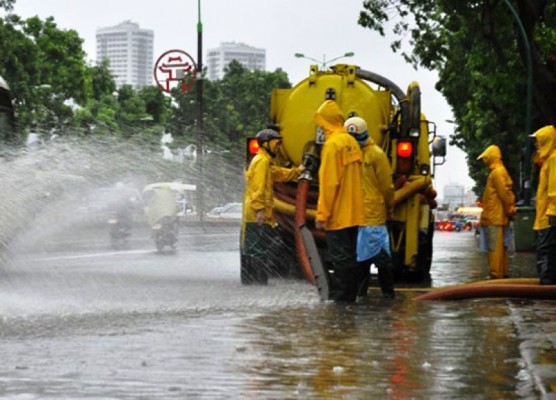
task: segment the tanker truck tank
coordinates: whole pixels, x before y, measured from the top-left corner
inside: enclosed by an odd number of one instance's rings
[[[346,119],[352,116],[362,117],[367,123],[368,131],[374,142],[384,150],[391,164],[396,191],[394,213],[388,222],[395,274],[398,279],[415,278],[425,279],[429,275],[432,259],[432,243],[434,228],[432,209],[436,207],[435,191],[431,185],[437,163],[429,148],[436,136],[435,124],[427,120],[421,112],[419,83],[411,82],[405,92],[388,79],[372,72],[360,69],[357,65],[338,64],[326,71],[320,71],[316,65],[311,65],[308,76],[290,89],[274,89],[271,96],[270,113],[270,124],[278,130],[283,139],[280,151],[275,160],[275,164],[288,167],[302,163],[307,167],[298,182],[274,184],[274,200],[278,225],[274,242],[275,248],[270,254],[277,254],[268,263],[277,275],[286,276],[295,275],[315,284],[314,273],[310,267],[310,258],[315,256],[307,253],[300,231],[300,225],[311,231],[323,265],[329,268],[324,234],[314,227],[319,186],[318,177],[319,156],[324,139],[324,134],[314,121],[315,112],[325,99],[335,98]],[[242,265],[246,264],[242,253]]]

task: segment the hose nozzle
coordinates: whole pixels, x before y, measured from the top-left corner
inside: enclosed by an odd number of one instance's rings
[[[302,160],[302,164],[305,168],[298,180],[305,180],[312,181],[314,176],[318,169],[319,160],[317,146],[315,142],[309,142],[305,147],[303,156]]]

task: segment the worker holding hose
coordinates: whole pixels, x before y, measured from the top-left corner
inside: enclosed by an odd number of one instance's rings
[[[535,138],[537,147],[536,160],[541,166],[537,191],[536,196],[536,215],[533,228],[537,231],[537,268],[539,275],[541,285],[556,285],[556,128],[553,126],[545,126],[534,133],[531,137]]]
[[[341,110],[335,101],[328,99],[320,106],[315,115],[315,122],[324,132],[325,140],[321,153],[321,159],[319,171],[319,194],[317,206],[316,229],[325,229],[325,234],[329,257],[333,266],[333,272],[330,276],[330,299],[337,303],[352,303],[356,301],[360,284],[356,256],[356,251],[358,228],[363,222],[363,200],[361,178],[362,154],[357,142],[347,131],[343,125],[344,119]]]
[[[364,224],[359,227],[357,245],[357,259],[361,276],[358,296],[363,296],[367,295],[370,277],[370,267],[373,263],[377,267],[379,284],[384,298],[395,298],[393,272],[389,235],[386,225],[387,215],[392,212],[394,197],[394,188],[392,176],[392,171],[388,158],[382,149],[376,145],[368,133],[366,121],[360,117],[355,116],[348,119],[344,124],[349,134],[353,136],[360,146],[363,154],[362,175],[362,184],[364,200]]]
[[[246,263],[247,273],[243,282],[250,283],[267,284],[268,276],[266,265],[268,262],[267,247],[273,236],[272,230],[275,226],[273,188],[274,182],[284,182],[296,180],[304,169],[304,165],[294,168],[286,168],[275,166],[273,160],[278,153],[282,139],[281,135],[276,131],[271,129],[265,129],[257,133],[256,137],[259,148],[257,155],[252,159],[246,174],[246,194],[244,203],[245,225],[243,252],[246,257]]]
[[[497,145],[489,145],[477,159],[481,159],[490,170],[485,187],[482,200],[483,204],[483,209],[480,220],[481,232],[487,247],[488,261],[491,278],[495,279],[507,277],[509,268],[508,241],[511,237],[508,232],[510,219],[516,214],[515,196],[512,190],[513,183],[502,161],[502,153]]]

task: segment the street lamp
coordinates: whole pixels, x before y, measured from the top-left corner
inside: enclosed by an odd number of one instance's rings
[[[308,56],[306,56],[302,53],[296,53],[293,55],[297,58],[304,58],[318,63],[321,65],[321,69],[325,69],[327,64],[329,64],[332,62],[342,58],[349,57],[353,57],[355,53],[353,52],[346,52],[346,53],[340,56],[327,60],[325,54],[323,54],[323,58],[322,61]]]

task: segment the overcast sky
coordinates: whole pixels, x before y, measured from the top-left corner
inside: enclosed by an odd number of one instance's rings
[[[396,83],[404,91],[412,80],[420,82],[422,95],[422,109],[428,119],[436,123],[439,134],[450,135],[454,127],[446,121],[453,119],[450,108],[440,93],[435,90],[436,73],[420,69],[416,71],[404,62],[400,55],[391,53],[388,39],[383,38],[377,33],[357,25],[357,19],[362,7],[362,0],[273,0],[201,0],[201,18],[203,25],[203,54],[206,63],[206,50],[219,46],[221,42],[230,41],[240,42],[266,50],[267,70],[283,69],[294,84],[307,76],[310,61],[293,57],[296,52],[320,60],[328,60],[351,51],[355,53],[354,57],[346,60],[368,70],[382,75]],[[126,20],[138,23],[141,28],[154,30],[154,62],[164,51],[180,48],[196,58],[197,42],[198,0],[158,0],[152,1],[132,0],[16,0],[15,13],[23,17],[38,16],[42,18],[53,16],[60,29],[75,29],[84,40],[84,48],[91,62],[96,58],[95,32],[98,28],[113,26]],[[456,148],[449,147],[447,163],[437,169],[435,186],[441,194],[444,185],[452,182],[471,187],[474,183],[469,179],[464,154]]]

